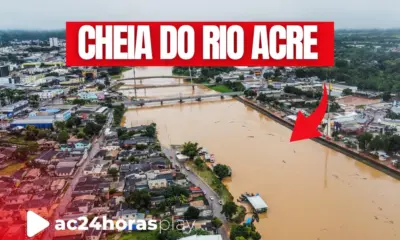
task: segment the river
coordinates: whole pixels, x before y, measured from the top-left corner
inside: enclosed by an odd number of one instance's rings
[[[160,139],[163,144],[181,144],[186,141],[195,141],[215,154],[217,162],[232,166],[233,177],[225,182],[235,199],[244,192],[259,193],[269,206],[269,212],[261,216],[260,222],[255,225],[264,239],[279,240],[362,240],[391,240],[400,239],[400,182],[378,171],[355,160],[310,140],[289,143],[291,131],[252,109],[234,100],[220,100],[211,102],[177,104],[160,107],[147,107],[131,110],[126,113],[126,125],[135,125],[156,122]],[[142,74],[153,75],[160,75],[160,71],[170,72],[171,68],[144,68]],[[162,91],[161,96],[176,94],[177,89],[169,88]],[[148,94],[155,89],[147,89]],[[177,81],[172,79],[159,81]]]

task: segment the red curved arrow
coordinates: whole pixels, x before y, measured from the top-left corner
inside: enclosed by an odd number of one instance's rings
[[[327,91],[325,83],[324,85],[323,95],[318,107],[315,110],[309,117],[305,117],[302,112],[298,112],[296,121],[291,135],[290,142],[318,137],[322,135],[317,128],[323,119],[327,109],[328,103],[328,96]]]

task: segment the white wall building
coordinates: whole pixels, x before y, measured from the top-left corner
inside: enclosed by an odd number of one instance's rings
[[[59,46],[58,39],[59,38],[49,38],[50,47],[58,47]]]

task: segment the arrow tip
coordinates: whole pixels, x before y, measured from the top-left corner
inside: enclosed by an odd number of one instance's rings
[[[312,128],[316,126],[310,126],[307,122],[305,116],[299,111],[297,115],[297,118],[292,133],[290,140],[290,142],[292,142],[307,139],[318,137],[322,135],[316,128]]]

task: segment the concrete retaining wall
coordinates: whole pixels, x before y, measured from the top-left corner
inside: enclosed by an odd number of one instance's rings
[[[359,154],[347,148],[321,137],[317,138],[313,138],[312,140],[337,151],[366,164],[399,180],[400,180],[400,172],[387,166],[373,160],[368,157]],[[288,122],[282,118],[263,108],[259,106],[255,103],[247,100],[241,97],[235,97],[235,99],[244,104],[251,107],[261,113],[269,117],[290,129],[293,129],[294,124]]]

